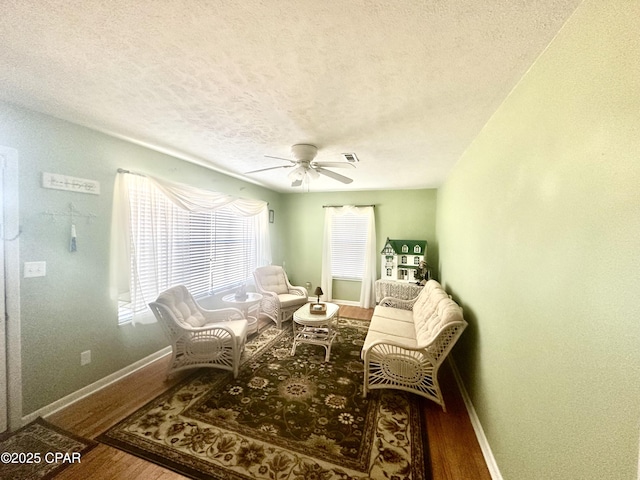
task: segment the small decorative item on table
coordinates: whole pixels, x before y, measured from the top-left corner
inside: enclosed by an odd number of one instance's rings
[[[415,272],[415,276],[416,284],[424,286],[431,276],[430,267],[423,259],[419,263],[417,268]]]
[[[246,300],[247,296],[246,285],[242,285],[235,293],[235,300],[241,302]]]
[[[310,304],[310,310],[309,310],[311,314],[325,314],[327,310],[326,305],[327,304],[321,303]]]
[[[309,312],[312,314],[325,314],[326,312],[326,304],[322,303],[320,303],[320,296],[324,294],[320,286],[318,286],[315,290],[314,294],[317,295],[317,301],[315,304],[311,304],[309,308]]]

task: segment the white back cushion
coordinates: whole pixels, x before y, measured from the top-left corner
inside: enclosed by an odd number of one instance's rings
[[[441,298],[437,304],[434,312],[428,317],[420,321],[415,323],[416,331],[416,339],[419,346],[426,346],[435,340],[442,330],[452,323],[457,322],[463,322],[463,316],[461,307],[452,300],[446,296],[446,298]]]
[[[416,338],[418,345],[426,345],[432,342],[443,328],[449,323],[463,320],[462,313],[462,309],[451,299],[447,293],[437,281],[433,280],[429,280],[420,294],[413,307],[413,317],[416,333]]]
[[[426,322],[427,319],[431,317],[436,310],[437,306],[442,299],[447,299],[448,297],[447,293],[442,289],[435,289],[414,303],[413,310],[413,318],[417,329],[420,324]]]
[[[262,288],[267,291],[273,292],[277,294],[284,294],[289,292],[285,275],[283,268],[279,266],[266,266],[256,269],[255,274]]]
[[[193,298],[184,288],[176,287],[165,292],[158,298],[157,302],[166,305],[172,312],[178,322],[185,323],[193,327],[200,327],[204,325],[206,320],[197,307]]]

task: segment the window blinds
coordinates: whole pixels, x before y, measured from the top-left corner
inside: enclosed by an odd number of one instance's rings
[[[211,212],[190,212],[177,207],[167,196],[149,182],[138,182],[134,188],[129,187],[129,195],[131,238],[131,301],[119,305],[119,323],[126,323],[135,315],[146,311],[148,303],[156,298],[159,293],[175,285],[182,284],[197,298],[243,285],[258,265],[258,232],[254,217],[241,216],[230,207],[223,207]]]
[[[332,217],[331,242],[331,275],[334,279],[349,280],[362,280],[365,268],[365,255],[367,242],[368,228],[368,218],[364,216],[351,213]]]

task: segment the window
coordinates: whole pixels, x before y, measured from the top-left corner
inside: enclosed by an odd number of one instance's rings
[[[128,207],[130,234],[130,271],[129,300],[119,304],[119,323],[129,322],[137,315],[147,311],[149,302],[154,300],[160,292],[175,285],[184,284],[196,299],[244,284],[256,267],[265,263],[260,257],[260,229],[255,216],[243,216],[227,206],[211,211],[189,211],[178,207],[161,191],[150,182],[140,180],[128,183]]]
[[[377,270],[376,265],[379,259],[376,249],[375,219],[373,206],[343,206],[339,207],[327,206],[325,213],[325,224],[323,240],[321,287],[324,293],[324,297],[330,301],[334,299],[333,294],[333,279],[360,281],[361,285],[359,305],[364,308],[372,308],[375,304],[375,283],[377,276]]]
[[[334,279],[347,280],[363,280],[367,240],[368,224],[369,220],[366,216],[347,213],[347,214],[334,216],[332,219],[331,242],[331,275]]]

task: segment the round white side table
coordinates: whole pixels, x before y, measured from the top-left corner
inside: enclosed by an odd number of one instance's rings
[[[231,307],[237,308],[242,311],[248,323],[247,333],[255,333],[258,329],[258,321],[260,310],[260,303],[263,297],[261,294],[253,292],[247,292],[247,297],[244,299],[237,299],[235,294],[230,294],[223,297],[222,301]]]

